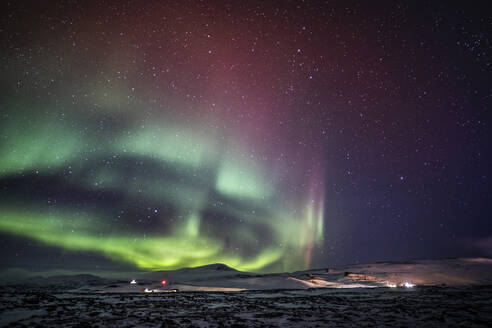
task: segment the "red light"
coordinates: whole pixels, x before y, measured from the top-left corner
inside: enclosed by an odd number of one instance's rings
[[[168,282],[166,280],[162,280],[161,283],[163,285],[164,285]]]

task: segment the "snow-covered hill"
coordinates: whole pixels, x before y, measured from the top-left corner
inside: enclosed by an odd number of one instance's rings
[[[94,291],[107,293],[114,292],[139,292],[144,290],[156,292],[166,292],[174,290],[185,291],[231,291],[254,290],[293,289],[326,288],[390,287],[446,285],[450,286],[465,285],[483,285],[492,284],[492,259],[484,258],[461,258],[462,259],[426,260],[399,262],[385,262],[366,264],[351,265],[336,269],[328,268],[287,273],[269,274],[260,274],[237,271],[222,264],[215,264],[193,268],[186,268],[170,271],[160,271],[143,273],[103,287],[92,284],[83,288]],[[136,280],[136,284],[129,283],[132,279]]]
[[[127,274],[123,274],[117,279],[101,278],[94,275],[61,275],[45,277],[30,276],[24,279],[23,284],[44,286],[49,284],[83,292],[113,293],[140,292],[147,290],[152,292],[187,291],[230,291],[287,289],[381,287],[391,287],[419,285],[426,286],[446,285],[450,286],[467,285],[492,285],[492,259],[484,258],[458,258],[460,259],[426,260],[349,265],[339,268],[329,268],[301,271],[291,273],[261,274],[238,271],[223,264],[214,264],[192,268],[185,268],[169,271],[159,271]]]

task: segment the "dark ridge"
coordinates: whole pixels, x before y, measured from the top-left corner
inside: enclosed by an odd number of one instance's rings
[[[212,264],[201,266],[190,268],[183,268],[176,271],[188,271],[201,270],[220,271],[238,271],[224,264],[220,263],[214,263],[216,264]]]

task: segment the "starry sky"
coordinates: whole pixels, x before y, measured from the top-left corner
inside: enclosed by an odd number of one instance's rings
[[[39,2],[17,1],[1,3],[0,24],[0,269],[21,268],[34,271],[53,270],[163,270],[221,262],[243,271],[274,272],[375,261],[466,256],[492,256],[492,198],[489,189],[492,158],[489,148],[492,92],[492,16],[485,3],[463,6],[443,2],[365,1],[62,1]]]

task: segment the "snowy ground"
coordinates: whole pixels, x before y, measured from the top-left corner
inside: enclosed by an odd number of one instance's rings
[[[8,282],[0,273],[0,326],[25,327],[229,327],[350,327],[358,326],[383,327],[492,327],[492,259],[474,258],[421,261],[387,262],[288,273],[262,274],[240,272],[221,264],[167,271],[131,273],[117,278],[100,277],[89,274],[54,276],[31,276],[19,282]],[[416,284],[413,288],[396,287],[406,283]]]
[[[108,294],[76,293],[45,287],[5,286],[0,288],[0,325],[16,327],[174,327],[276,327],[343,327],[366,326],[391,327],[451,327],[492,327],[492,286],[458,287],[419,287],[411,289],[377,288],[334,289],[280,290],[232,292],[189,292],[144,294],[140,293],[112,293]]]

